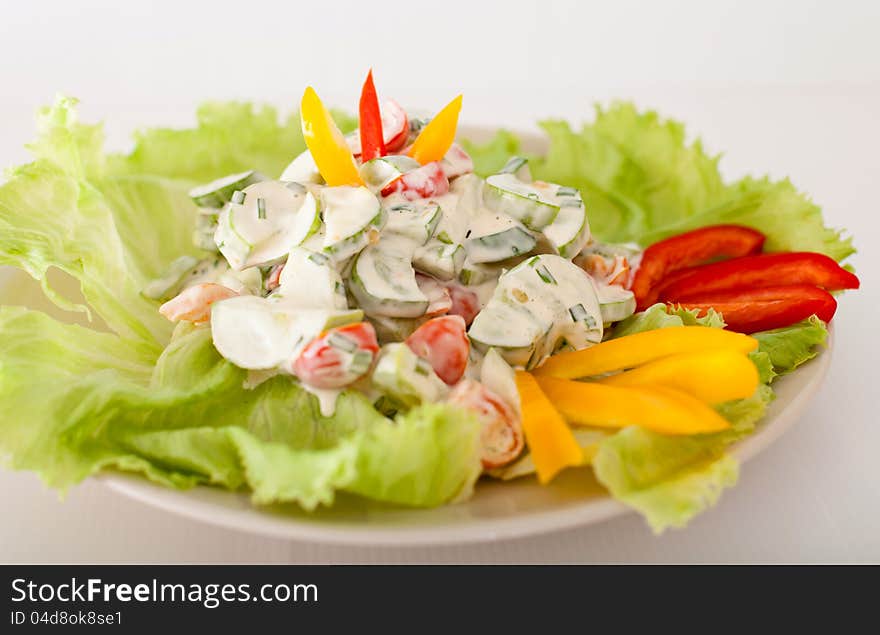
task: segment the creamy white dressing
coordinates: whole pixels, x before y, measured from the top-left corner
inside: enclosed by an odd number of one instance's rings
[[[488,197],[486,181],[472,173],[473,161],[459,146],[453,146],[441,162],[444,174],[451,179],[448,194],[413,201],[413,186],[428,185],[432,175],[407,157],[387,157],[360,166],[369,187],[326,187],[308,150],[295,158],[277,181],[256,182],[244,189],[244,200],[228,204],[219,215],[215,239],[225,260],[190,283],[210,278],[243,294],[262,293],[262,275],[256,265],[284,262],[278,286],[267,299],[253,294],[216,303],[211,322],[216,349],[226,358],[249,371],[247,384],[252,387],[279,373],[293,374],[294,363],[305,346],[327,328],[364,319],[360,311],[346,311],[351,296],[376,325],[399,341],[432,314],[443,314],[452,305],[446,286],[469,266],[473,281],[465,287],[476,295],[480,310],[469,331],[473,343],[464,376],[480,381],[518,410],[519,406],[511,365],[532,368],[561,348],[579,349],[602,340],[603,307],[612,307],[620,315],[632,294],[620,288],[597,288],[592,279],[568,260],[603,247],[591,241],[586,213],[576,192],[550,183],[522,181],[528,170],[488,178],[497,190]],[[370,376],[352,379],[354,387],[373,399],[385,394],[406,405],[445,399],[450,389],[404,343],[385,344]],[[332,416],[341,389],[321,389],[302,383],[304,389],[317,397],[322,415]],[[405,172],[409,191],[380,197],[381,189]],[[564,256],[534,255],[508,270],[513,257],[552,249]],[[519,215],[502,211],[520,196]],[[355,136],[347,137],[353,148],[360,146]]]

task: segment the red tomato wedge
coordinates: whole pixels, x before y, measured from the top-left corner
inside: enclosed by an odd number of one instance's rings
[[[812,285],[828,290],[855,289],[859,287],[859,279],[852,273],[842,268],[831,258],[823,254],[808,252],[765,254],[743,257],[687,269],[675,274],[659,287],[659,298],[664,301],[676,301],[688,297],[741,289],[752,289],[785,285]]]
[[[730,258],[759,253],[763,246],[765,237],[762,233],[747,227],[736,225],[714,225],[687,232],[656,243],[648,247],[645,251],[631,287],[637,301],[637,310],[642,311],[658,300],[658,295],[655,289],[670,274],[678,270],[707,262],[719,258]]]
[[[361,322],[327,330],[310,342],[303,350],[293,365],[294,374],[305,384],[316,388],[331,389],[343,387],[355,381],[369,370],[372,361],[379,348],[374,328],[369,322]]]
[[[815,314],[820,319],[828,323],[833,317],[838,304],[832,295],[823,289],[809,285],[796,284],[748,290],[722,291],[690,296],[672,303],[688,309],[698,309],[702,315],[711,308],[722,313],[724,319],[727,324],[726,329],[746,334],[788,326],[806,319]]]
[[[371,69],[363,85],[359,103],[359,128],[361,147],[361,160],[365,162],[386,155],[383,134],[383,124]]]
[[[446,384],[452,385],[459,381],[463,375],[468,361],[469,343],[463,318],[455,315],[432,318],[420,326],[405,340],[406,345],[418,356],[428,361],[435,372]]]
[[[449,191],[449,181],[440,162],[432,162],[407,172],[393,181],[381,191],[382,196],[388,196],[394,193],[401,193],[406,199],[411,200],[441,196]]]

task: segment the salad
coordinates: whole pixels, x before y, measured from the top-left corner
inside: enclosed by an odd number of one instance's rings
[[[430,118],[418,118],[391,99],[380,101],[370,73],[363,86],[357,119],[327,110],[312,87],[305,90],[299,113],[280,125],[275,112],[245,104],[207,104],[195,129],[142,131],[129,155],[104,154],[100,127],[79,124],[70,98],[42,111],[34,163],[14,169],[0,191],[0,263],[20,267],[42,282],[46,295],[62,308],[88,313],[91,328],[66,324],[24,307],[0,307],[0,448],[14,468],[37,470],[50,485],[64,488],[103,468],[135,471],[172,488],[206,484],[250,492],[255,504],[290,502],[307,509],[333,504],[337,491],[398,505],[433,506],[466,500],[481,477],[507,480],[534,475],[547,485],[563,470],[591,469],[611,495],[641,511],[656,531],[684,524],[735,482],[738,466],[725,449],[754,430],[773,395],[772,380],[809,360],[824,341],[841,290],[858,288],[858,278],[840,262],[853,252],[850,240],[824,226],[819,209],[789,183],[750,178],[726,184],[699,143],[687,144],[681,126],[622,103],[597,112],[596,121],[577,133],[558,120],[543,123],[551,143],[545,156],[526,156],[514,135],[503,131],[483,146],[456,139],[461,95]],[[53,267],[78,280],[84,302],[62,297],[46,278]]]

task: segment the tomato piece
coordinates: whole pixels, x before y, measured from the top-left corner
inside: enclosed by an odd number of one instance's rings
[[[674,271],[724,257],[729,258],[744,256],[761,252],[766,237],[761,233],[748,227],[733,225],[714,225],[687,232],[656,243],[648,247],[643,254],[641,263],[633,279],[632,289],[637,301],[637,310],[642,311],[658,300],[658,296],[655,287]]]
[[[417,328],[404,342],[418,356],[428,361],[435,372],[446,384],[451,385],[459,381],[463,375],[468,361],[469,341],[466,335],[465,321],[459,315],[449,315],[430,319]]]
[[[406,111],[394,100],[388,99],[382,104],[381,111],[382,123],[384,134],[384,141],[387,152],[395,152],[401,149],[407,142],[409,135],[409,121]]]
[[[316,388],[330,389],[341,388],[352,383],[368,372],[379,348],[374,327],[367,321],[329,329],[310,342],[303,350],[293,365],[293,372],[303,383]]]
[[[361,147],[361,160],[364,162],[386,155],[383,134],[383,124],[380,112],[379,104],[372,75],[372,70],[370,70],[363,85],[359,103],[359,128]]]
[[[688,309],[697,309],[703,315],[711,308],[721,313],[727,325],[726,329],[747,334],[791,325],[815,315],[820,319],[828,323],[833,317],[838,306],[833,296],[825,290],[812,285],[785,285],[755,289],[711,292],[706,294],[690,296],[674,303]]]
[[[476,293],[463,286],[454,283],[446,285],[451,298],[452,305],[449,311],[449,315],[457,315],[463,318],[467,327],[471,324],[481,309],[479,298]]]
[[[524,446],[524,438],[521,422],[514,410],[502,398],[479,382],[466,378],[455,386],[448,399],[449,403],[460,406],[476,414],[482,424],[480,439],[481,445],[481,461],[485,470],[502,466],[514,460],[521,452]]]
[[[382,196],[388,196],[394,193],[401,193],[407,200],[413,200],[443,195],[449,191],[449,181],[440,163],[432,162],[404,174],[393,181],[381,191]]]
[[[460,145],[453,143],[449,149],[441,162],[445,175],[450,180],[458,176],[470,173],[474,171],[474,163],[470,156]]]
[[[823,254],[808,252],[793,252],[756,255],[729,260],[680,271],[659,289],[660,299],[671,302],[692,295],[700,295],[723,291],[800,284],[817,286],[827,290],[855,289],[859,287],[859,278],[841,267],[831,258]]]

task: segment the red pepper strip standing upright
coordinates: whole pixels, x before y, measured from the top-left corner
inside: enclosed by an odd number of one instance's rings
[[[381,115],[377,96],[372,76],[372,71],[370,70],[362,88],[359,104],[359,118],[361,149],[361,160],[365,162],[385,155]]]
[[[658,288],[660,298],[664,301],[677,301],[686,297],[700,296],[721,291],[744,290],[773,286],[802,284],[815,286],[830,290],[854,289],[859,287],[859,280],[855,275],[839,266],[833,259],[823,254],[808,252],[792,252],[754,255],[705,265],[678,272]]]
[[[827,322],[833,318],[837,305],[836,300],[827,291],[811,285],[787,285],[750,290],[742,290],[712,293],[691,297],[672,304],[686,308],[700,310],[701,314],[712,308],[721,313],[727,325],[725,329],[747,334],[792,325],[814,315]]]
[[[644,253],[632,285],[632,290],[637,300],[638,310],[643,310],[655,302],[658,296],[654,289],[660,283],[672,272],[688,267],[701,264],[717,258],[726,257],[730,258],[759,253],[766,238],[762,233],[747,227],[736,225],[715,225],[698,229],[663,240],[648,247]]]

